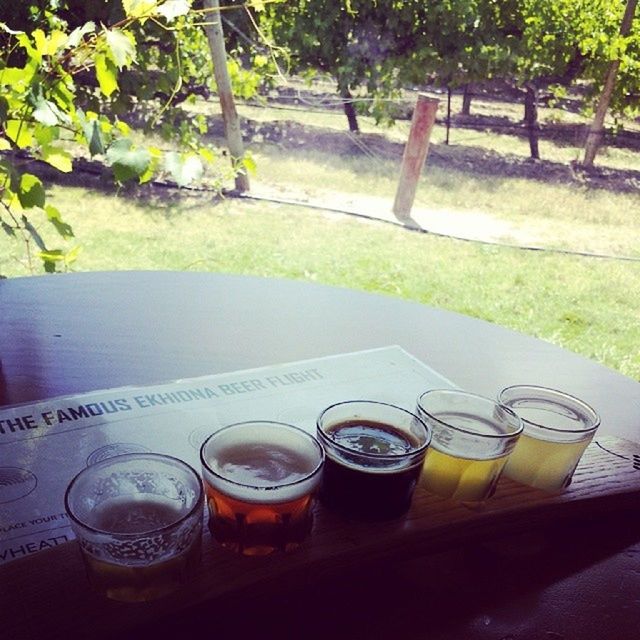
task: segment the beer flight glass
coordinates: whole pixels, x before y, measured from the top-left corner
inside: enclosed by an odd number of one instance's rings
[[[420,417],[397,406],[375,401],[348,401],[332,405],[323,411],[317,421],[317,434],[326,454],[320,498],[326,506],[350,517],[368,520],[384,520],[401,516],[409,509],[412,497],[431,438],[431,430]]]
[[[496,401],[456,389],[428,390],[418,397],[415,413],[384,402],[358,400],[336,403],[323,410],[316,421],[317,438],[296,426],[270,421],[252,421],[228,425],[212,433],[201,446],[202,479],[191,466],[173,457],[154,453],[123,454],[92,464],[74,477],[65,493],[65,507],[82,552],[90,585],[108,598],[128,602],[153,600],[171,593],[192,574],[200,559],[203,509],[206,497],[211,535],[223,547],[250,557],[295,549],[308,537],[313,525],[313,501],[318,491],[323,504],[349,518],[377,521],[401,517],[409,508],[419,478],[426,491],[462,502],[484,501],[492,496],[502,472],[513,480],[551,492],[568,486],[579,461],[600,423],[598,414],[584,402],[565,393],[528,384],[503,388]]]
[[[324,457],[323,449],[313,436],[292,425],[266,421],[253,421],[229,425],[215,432],[202,444],[200,453],[205,489],[210,516],[209,527],[215,540],[224,547],[244,555],[264,555],[277,551],[288,551],[299,546],[311,531],[313,521],[312,504],[315,491],[320,481]]]
[[[115,456],[89,466],[76,475],[69,485],[65,495],[65,506],[73,530],[79,542],[90,583],[95,590],[111,599],[128,602],[147,601],[162,597],[172,592],[189,577],[200,561],[204,495],[200,478],[196,471],[184,462],[169,456],[152,453],[135,453]]]
[[[417,403],[417,412],[432,429],[433,439],[425,460],[423,472],[423,486],[430,492],[443,497],[465,502],[483,501],[492,496],[503,469],[523,430],[522,420],[511,410],[485,397],[457,390],[442,389],[428,391],[419,396]]]
[[[515,411],[523,420],[524,431],[505,467],[505,476],[524,484],[548,491],[558,491],[570,485],[575,470],[586,448],[593,438],[601,420],[596,411],[580,399],[556,390],[530,385],[517,385],[504,388],[498,396],[499,402]]]

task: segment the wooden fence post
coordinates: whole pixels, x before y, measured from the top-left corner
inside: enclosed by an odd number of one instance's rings
[[[227,65],[227,59],[222,27],[222,19],[218,0],[204,0],[203,6],[211,12],[207,16],[205,29],[212,57],[215,77],[225,130],[225,134],[233,165],[244,157],[244,149],[239,119],[234,100]],[[235,176],[235,186],[237,191],[241,193],[250,191],[249,177],[244,170]]]
[[[393,212],[399,220],[405,220],[409,218],[414,200],[418,181],[427,156],[431,131],[435,121],[439,100],[420,93],[418,97],[412,120],[409,136],[403,155],[401,171],[393,208]]]

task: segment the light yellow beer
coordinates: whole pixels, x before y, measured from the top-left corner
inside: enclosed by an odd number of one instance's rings
[[[525,432],[520,438],[506,465],[504,472],[507,477],[524,484],[548,491],[554,491],[562,489],[568,486],[583,453],[594,436],[575,442],[562,442],[545,440],[528,436]]]
[[[485,397],[454,389],[437,389],[427,391],[418,398],[418,413],[427,420],[433,431],[433,438],[423,466],[423,486],[429,491],[443,497],[463,502],[479,502],[490,498],[495,492],[497,484],[508,457],[523,430],[522,420],[511,410]]]
[[[65,495],[65,509],[81,548],[89,582],[96,591],[114,600],[133,602],[152,600],[169,594],[189,578],[199,562],[201,546],[204,495],[200,478],[194,469],[179,459],[157,453],[130,453],[103,459],[82,469],[70,482]]]
[[[546,491],[559,491],[570,485],[574,472],[587,446],[591,442],[600,423],[599,414],[582,400],[561,391],[532,385],[515,385],[501,390],[498,401],[514,410],[523,419],[524,431],[505,468],[505,475],[515,481]]]
[[[160,559],[154,558],[162,550],[153,546],[161,544],[153,531],[169,527],[181,519],[183,510],[177,501],[153,494],[138,494],[133,496],[121,496],[107,500],[97,506],[93,514],[95,528],[110,532],[114,535],[125,534],[140,534],[141,539],[131,543],[129,550],[130,558],[123,555],[118,562],[111,562],[97,558],[89,554],[84,554],[88,577],[94,589],[112,599],[129,602],[154,600],[174,591],[198,565],[200,557],[201,536],[196,534],[186,548],[166,554]],[[149,553],[150,559],[145,561],[145,551]]]
[[[423,469],[423,486],[429,491],[442,497],[454,499],[460,501],[481,501],[491,497],[495,491],[497,483],[508,456],[506,455],[490,459],[475,459],[459,457],[439,451],[432,447],[427,454]]]

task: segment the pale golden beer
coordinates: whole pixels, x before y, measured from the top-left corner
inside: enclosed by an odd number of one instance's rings
[[[433,446],[427,453],[423,469],[424,477],[423,486],[429,491],[443,497],[461,501],[481,501],[486,499],[494,493],[496,485],[507,460],[507,455],[491,459],[477,459],[458,457],[440,451]]]
[[[585,450],[593,438],[600,423],[599,415],[588,405],[579,399],[559,391],[531,385],[519,385],[506,388],[500,392],[498,399],[503,404],[513,409],[523,420],[524,432],[508,461],[504,471],[505,475],[518,482],[547,491],[558,491],[570,485],[575,470]]]
[[[175,458],[158,454],[127,454],[106,459],[84,469],[70,483],[65,496],[65,505],[74,531],[82,549],[89,582],[93,589],[111,599],[129,602],[153,600],[171,593],[192,574],[200,558],[204,494],[199,476],[190,466]]]
[[[172,592],[182,583],[197,566],[200,560],[201,536],[196,534],[184,550],[163,560],[144,564],[124,564],[104,561],[89,555],[84,555],[90,581],[94,589],[103,593],[109,598],[122,601],[144,601],[156,599]],[[147,532],[169,527],[181,518],[181,511],[175,500],[169,499],[159,496],[150,496],[146,499],[132,498],[124,496],[102,502],[96,510],[94,526],[99,529],[117,534],[138,534],[143,535]]]
[[[244,555],[264,555],[277,551],[289,551],[299,546],[311,532],[313,521],[312,503],[319,480],[324,457],[322,449],[313,436],[295,427],[279,423],[261,421],[230,425],[212,434],[201,447],[201,458],[207,503],[209,508],[209,528],[215,540],[225,548]]]
[[[511,454],[505,474],[510,477],[524,484],[551,491],[568,486],[581,457],[593,437],[577,442],[561,443],[543,440],[523,434],[516,448]]]
[[[430,426],[433,432],[431,447],[425,459],[422,485],[429,491],[439,496],[464,502],[474,502],[486,500],[493,495],[505,464],[523,429],[521,420],[514,412],[487,398],[452,389],[426,391],[419,397],[417,404],[418,412]]]

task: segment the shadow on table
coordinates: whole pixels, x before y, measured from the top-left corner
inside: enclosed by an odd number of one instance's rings
[[[283,638],[399,638],[525,640],[558,640],[602,638],[635,639],[640,627],[640,571],[623,574],[622,565],[626,554],[640,555],[640,535],[640,521],[635,514],[622,514],[597,522],[583,521],[568,527],[512,537],[475,548],[467,546],[450,552],[390,566],[369,566],[346,570],[317,579],[311,574],[305,584],[271,584],[220,599],[213,605],[204,604],[158,622],[153,628],[137,629],[131,636],[139,639],[176,636]]]

